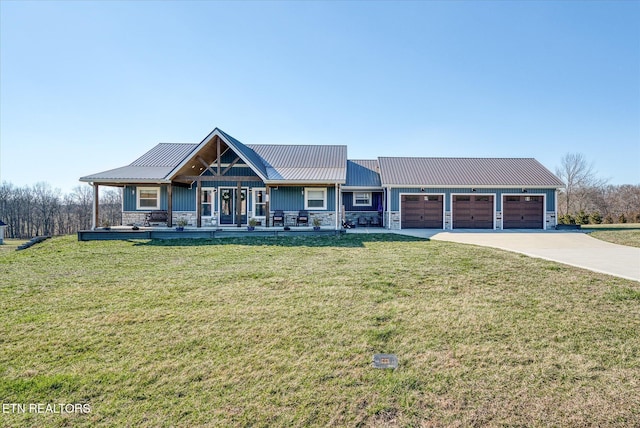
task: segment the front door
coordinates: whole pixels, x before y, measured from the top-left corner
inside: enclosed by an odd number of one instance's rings
[[[230,225],[237,224],[237,216],[238,204],[240,205],[241,215],[240,221],[243,225],[247,223],[247,189],[242,189],[239,198],[237,194],[237,188],[220,188],[220,225]]]

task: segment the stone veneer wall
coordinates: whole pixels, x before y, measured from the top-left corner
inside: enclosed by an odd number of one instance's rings
[[[546,229],[549,230],[554,229],[557,225],[557,216],[555,212],[551,211],[552,212],[546,212],[545,220],[546,222]]]
[[[145,221],[146,212],[134,211],[124,211],[122,214],[122,225],[125,226],[132,226],[130,225],[143,226]],[[173,211],[173,221],[174,227],[181,218],[185,218],[187,221],[189,226],[196,226],[196,213],[187,211]],[[205,224],[205,219],[203,219],[203,227]]]
[[[362,216],[367,219],[371,219],[371,218],[379,215],[377,211],[346,211],[345,216],[346,220],[358,226],[358,218]],[[382,226],[384,216],[379,217],[381,225]]]

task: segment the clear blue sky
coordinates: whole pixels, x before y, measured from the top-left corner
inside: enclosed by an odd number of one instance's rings
[[[0,179],[21,185],[44,181],[67,192],[77,184],[80,176],[126,165],[159,142],[198,142],[217,126],[245,143],[347,144],[350,159],[396,156],[535,157],[553,171],[564,152],[582,152],[612,184],[640,183],[640,1],[498,2],[301,2],[1,1],[0,6],[1,147]]]

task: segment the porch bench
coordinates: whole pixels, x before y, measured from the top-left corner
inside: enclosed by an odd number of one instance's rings
[[[168,221],[168,212],[166,211],[152,211],[145,214],[145,221],[144,225],[149,226],[153,223],[167,223]]]

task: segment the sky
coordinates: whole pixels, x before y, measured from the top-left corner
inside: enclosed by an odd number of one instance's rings
[[[199,142],[216,126],[246,144],[345,144],[350,159],[368,159],[384,156],[485,157],[534,157],[553,172],[566,152],[582,153],[600,175],[612,184],[640,184],[640,2],[634,1],[465,1],[239,2],[179,1],[4,1],[0,1],[0,180],[19,186],[45,182],[65,193],[79,185],[79,177],[127,165],[160,142]]]

